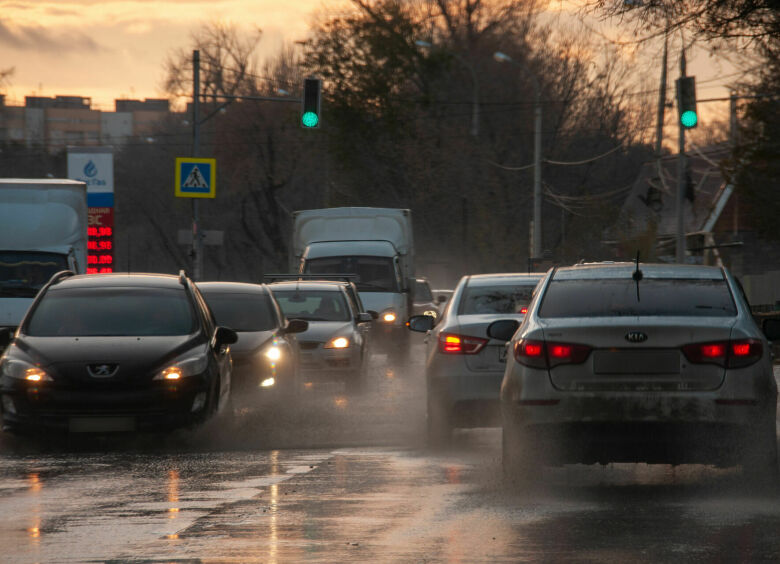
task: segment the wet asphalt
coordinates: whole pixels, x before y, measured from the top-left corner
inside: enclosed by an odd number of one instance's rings
[[[347,395],[339,384],[316,384],[304,389],[295,406],[274,401],[210,422],[199,430],[156,436],[78,438],[42,444],[0,435],[0,562],[701,562],[780,562],[780,495],[777,488],[759,490],[744,482],[740,468],[627,464],[543,468],[533,488],[506,485],[501,478],[501,429],[457,431],[451,449],[432,451],[424,447],[424,386],[421,363],[402,370],[388,365],[385,357],[375,356],[368,388],[359,395]]]

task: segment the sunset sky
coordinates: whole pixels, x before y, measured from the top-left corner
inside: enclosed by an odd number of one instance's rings
[[[113,99],[159,97],[165,57],[175,48],[190,48],[190,33],[213,19],[231,22],[248,31],[258,27],[264,31],[258,50],[259,59],[275,54],[283,42],[292,42],[305,36],[314,12],[327,4],[331,6],[337,2],[324,0],[0,0],[0,69],[16,68],[5,90],[8,104],[23,105],[25,95],[74,95],[91,97],[95,109],[113,110]],[[732,67],[700,52],[689,55],[689,74],[697,74],[697,92],[700,98],[726,96],[729,92],[724,85],[731,77]],[[677,64],[675,55],[670,61],[670,76],[677,76]],[[555,0],[550,4],[557,9],[566,8],[568,3]],[[614,29],[594,23],[607,33],[617,36]],[[651,76],[657,85],[658,71]]]

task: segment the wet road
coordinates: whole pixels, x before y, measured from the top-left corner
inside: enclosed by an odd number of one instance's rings
[[[4,437],[0,441],[0,562],[142,561],[147,562],[478,562],[648,562],[671,561],[720,562],[780,562],[780,498],[777,493],[747,489],[738,469],[636,465],[576,466],[546,469],[532,492],[505,487],[500,478],[500,429],[459,431],[451,449],[434,453],[423,448],[424,396],[420,367],[404,372],[392,371],[378,357],[369,389],[361,396],[345,396],[337,384],[307,388],[297,410],[279,406],[212,423],[201,431],[170,436],[82,441],[42,447]]]

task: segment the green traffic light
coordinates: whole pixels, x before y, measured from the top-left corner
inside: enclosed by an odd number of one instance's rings
[[[682,113],[680,117],[680,121],[683,127],[690,128],[695,127],[697,123],[697,114],[693,111],[689,110]]]
[[[318,123],[319,119],[317,114],[313,112],[304,112],[301,118],[302,123],[304,127],[316,127]]]

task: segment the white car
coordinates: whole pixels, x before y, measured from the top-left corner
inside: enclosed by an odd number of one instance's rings
[[[427,332],[426,344],[427,424],[428,440],[430,445],[444,445],[450,440],[452,429],[458,427],[499,426],[499,390],[506,363],[504,342],[487,338],[486,329],[493,321],[510,317],[518,321],[522,320],[535,287],[544,274],[525,274],[509,273],[465,276],[459,282],[438,322],[432,317],[424,315],[410,317],[409,326],[410,330]]]
[[[299,350],[299,366],[301,377],[307,380],[343,381],[348,392],[359,391],[363,386],[368,373],[369,350],[372,315],[362,310],[362,304],[352,284],[347,282],[306,280],[296,281],[274,282],[268,286],[285,316],[290,320],[297,319],[308,321],[308,328],[297,335]]]
[[[540,285],[521,325],[512,318],[492,324],[487,332],[495,339],[508,340],[509,355],[501,388],[504,471],[509,478],[536,475],[540,464],[632,462],[671,463],[741,464],[745,473],[760,479],[775,479],[777,471],[776,409],[777,392],[768,340],[753,319],[747,300],[735,278],[724,268],[688,265],[614,263],[598,263],[550,270]]]

